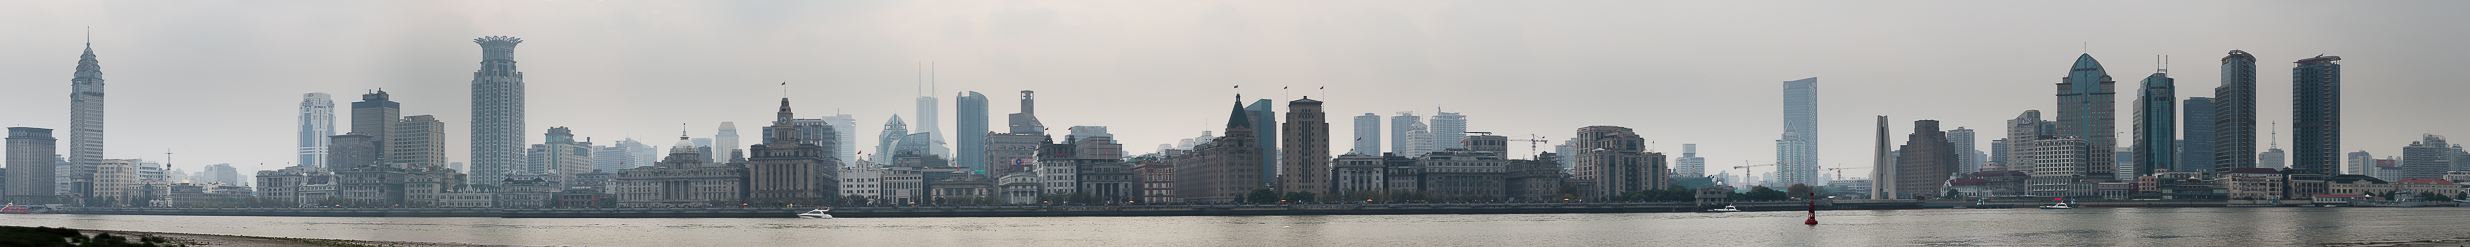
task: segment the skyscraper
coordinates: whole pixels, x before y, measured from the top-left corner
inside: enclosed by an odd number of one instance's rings
[[[2341,73],[2340,56],[2318,56],[2296,61],[2297,66],[2293,70],[2293,150],[2291,166],[2295,174],[2317,174],[2325,179],[2338,174],[2340,162],[2341,126]]]
[[[306,93],[300,106],[298,124],[298,166],[315,167],[324,167],[327,146],[329,140],[327,136],[335,135],[334,116],[334,103],[327,93]]]
[[[2166,70],[2152,74],[2141,81],[2133,118],[2134,143],[2132,147],[2133,157],[2132,173],[2117,174],[2121,177],[2151,175],[2156,173],[2175,169],[2177,145],[2175,127],[2177,127],[2176,106],[2178,99],[2175,93],[2174,79],[2169,77]]]
[[[0,187],[0,200],[32,204],[52,202],[57,199],[56,180],[57,166],[53,161],[58,157],[56,148],[57,140],[52,137],[51,129],[24,127],[9,127],[9,134],[6,138],[6,184]]]
[[[1957,157],[1954,162],[1956,168],[1953,172],[1963,173],[1978,172],[1981,158],[1978,149],[1975,148],[1977,134],[1975,130],[1961,127],[1955,129],[1946,131],[1948,141],[1951,143],[1951,148]]]
[[[2026,152],[2031,149],[2031,145],[2036,141],[2057,135],[2055,123],[2042,119],[2041,113],[2037,110],[2026,110],[2017,117],[2006,121],[2008,131],[2006,141],[2008,153],[2008,159],[2000,162],[2009,170],[2031,171],[2033,163]]]
[[[1944,131],[1940,131],[1937,120],[1919,120],[1914,122],[1913,133],[1908,135],[1907,143],[1899,147],[1900,152],[1896,158],[1896,192],[1907,197],[1923,196],[1936,197],[1942,194],[1942,186],[1958,168],[1955,163],[1958,158]]]
[[[1787,183],[1800,183],[1815,186],[1825,183],[1816,179],[1819,174],[1818,137],[1817,117],[1818,111],[1818,80],[1814,77],[1782,82],[1782,119],[1784,136],[1778,140],[1778,157],[1776,161],[1779,179]]]
[[[1422,119],[1411,112],[1396,112],[1397,115],[1391,117],[1390,128],[1390,152],[1403,156],[1410,157],[1419,156],[1420,154],[1416,152],[1415,148],[1419,143],[1408,134],[1410,131],[1423,129],[1414,126],[1421,125]]]
[[[989,102],[987,97],[977,92],[969,91],[959,93],[956,98],[956,117],[958,125],[954,135],[957,141],[954,145],[959,153],[948,158],[958,161],[953,165],[969,169],[983,170],[988,169],[986,161],[986,135],[993,133],[989,131],[991,114],[989,110]]]
[[[1364,113],[1366,114],[1354,117],[1354,128],[1353,133],[1355,138],[1353,148],[1350,153],[1376,156],[1383,151],[1381,148],[1381,135],[1380,131],[1381,119],[1378,115],[1371,113]]]
[[[1425,148],[1435,151],[1463,147],[1463,141],[1466,137],[1467,121],[1466,116],[1453,112],[1440,112],[1436,108],[1436,114],[1430,121],[1429,125],[1433,138]]]
[[[2103,152],[2092,152],[2091,159],[2093,164],[2116,164],[2114,153],[2105,151],[2113,150],[2116,145],[2114,92],[2115,82],[2098,62],[2087,53],[2078,57],[2068,75],[2056,86],[2058,106],[2057,129],[2061,136],[2075,136],[2085,139],[2092,149]]]
[[[1265,186],[1275,183],[1280,162],[1279,145],[1278,136],[1280,132],[1272,100],[1264,99],[1259,99],[1244,109],[1251,115],[1257,144],[1263,157],[1259,166],[1259,185]]]
[[[2239,50],[2232,50],[2223,59],[2220,67],[2221,85],[2215,88],[2213,133],[2214,137],[2214,174],[2227,174],[2231,169],[2257,167],[2256,125],[2257,121],[2256,58],[2249,53]]]
[[[2212,172],[2214,167],[2216,138],[2214,113],[2216,109],[2214,105],[2215,99],[2206,97],[2190,97],[2183,101],[2182,131],[2181,135],[2184,141],[2179,147],[2178,162],[2173,170],[2189,172]]]
[[[916,126],[912,131],[916,133],[924,133],[930,138],[923,143],[927,144],[926,153],[948,158],[952,157],[950,150],[946,145],[945,132],[940,125],[940,112],[939,99],[928,94],[917,97],[917,105]]]
[[[857,121],[852,115],[846,114],[838,114],[831,116],[827,116],[820,118],[834,128],[837,137],[839,141],[836,146],[839,158],[844,164],[854,164],[858,159],[856,154],[858,145],[855,141],[857,136],[855,128]]]
[[[69,154],[68,159],[74,166],[70,180],[72,195],[83,197],[94,196],[95,177],[103,161],[105,117],[105,84],[100,67],[89,42],[84,52],[81,56],[72,81]]]
[[[352,103],[352,120],[349,133],[368,136],[377,141],[378,158],[381,163],[391,161],[389,157],[389,142],[393,139],[387,134],[393,129],[393,125],[401,120],[399,103],[390,100],[390,95],[381,89],[370,93],[362,95],[362,101]]]
[[[518,38],[499,36],[488,36],[473,40],[484,49],[480,70],[474,72],[471,88],[470,153],[468,157],[473,168],[470,175],[475,184],[495,185],[503,180],[513,167],[523,162],[525,144],[525,89],[522,72],[517,69],[517,63],[513,57],[513,50],[522,40]]]
[[[1331,156],[1329,148],[1329,125],[1322,107],[1323,102],[1311,99],[1307,96],[1302,99],[1290,101],[1288,106],[1287,121],[1283,126],[1282,165],[1280,176],[1279,189],[1286,192],[1307,192],[1319,195],[1333,195],[1330,184]]]
[[[417,115],[402,118],[390,127],[385,157],[393,163],[403,165],[397,168],[443,168],[447,165],[445,145],[446,139],[445,123],[430,115]]]
[[[542,173],[526,175],[553,175],[556,181],[572,181],[573,175],[591,172],[592,164],[591,143],[577,141],[569,129],[565,127],[552,127],[545,134],[545,141],[541,146],[541,152],[536,153],[542,162]]]
[[[715,135],[712,139],[714,143],[713,150],[713,163],[718,164],[733,162],[732,157],[745,147],[740,145],[739,136],[733,122],[723,121],[720,124]]]

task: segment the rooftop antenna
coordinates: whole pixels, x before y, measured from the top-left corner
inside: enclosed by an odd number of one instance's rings
[[[937,90],[934,78],[935,76],[935,62],[929,62],[929,68],[928,91],[940,91]],[[933,95],[932,93],[927,95]]]
[[[2270,140],[2271,144],[2271,148],[2277,149],[2277,144],[2278,138],[2277,131],[2278,133],[2277,121],[2272,123],[2272,129],[2270,129],[2272,136],[2271,134],[2272,139]]]
[[[918,82],[917,85],[919,90],[917,94],[923,98],[924,92],[923,94],[924,88],[924,72],[923,68],[919,68],[917,78]],[[920,65],[924,65],[922,61]]]

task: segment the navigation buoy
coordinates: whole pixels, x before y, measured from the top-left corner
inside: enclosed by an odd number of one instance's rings
[[[1815,225],[1819,223],[1815,219],[1815,201],[1817,198],[1814,193],[1811,193],[1809,198],[1808,205],[1808,217],[1803,224],[1808,225]]]

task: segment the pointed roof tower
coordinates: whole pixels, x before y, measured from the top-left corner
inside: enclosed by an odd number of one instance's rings
[[[1252,128],[1251,124],[1252,118],[1248,115],[1240,98],[1240,94],[1238,94],[1226,127],[1230,130],[1230,133],[1233,129],[1240,128],[1248,129]]]

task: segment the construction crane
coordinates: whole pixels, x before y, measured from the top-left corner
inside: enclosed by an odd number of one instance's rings
[[[1746,178],[1756,176],[1751,173],[1749,168],[1756,167],[1773,166],[1777,166],[1783,163],[1788,163],[1805,161],[1816,160],[1814,159],[1805,159],[1803,160],[1799,160],[1785,161],[1777,163],[1759,164],[1754,164],[1747,160],[1744,160],[1744,165],[1733,167],[1736,169],[1743,169],[1745,172],[1741,175]]]
[[[1836,168],[1824,168],[1836,172],[1836,179],[1845,179],[1844,175],[1842,174],[1842,170],[1853,169],[1872,169],[1869,167],[1840,167]]]
[[[1530,139],[1512,139],[1508,141],[1519,141],[1530,142],[1530,147],[1531,155],[1540,155],[1540,144],[1544,144],[1550,141],[1541,137],[1530,133]]]

